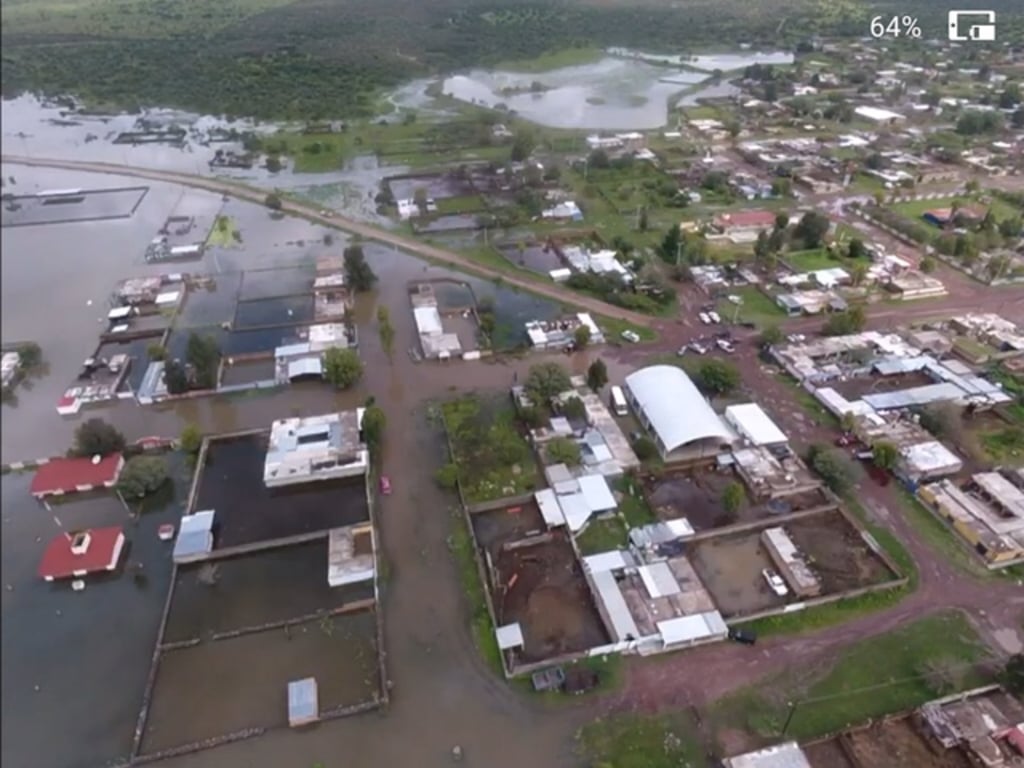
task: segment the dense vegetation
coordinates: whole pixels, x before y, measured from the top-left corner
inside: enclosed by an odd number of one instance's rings
[[[176,106],[217,114],[269,117],[346,117],[373,112],[375,91],[409,78],[470,66],[525,59],[565,48],[615,45],[680,52],[720,41],[791,45],[814,32],[863,34],[869,10],[849,3],[824,3],[819,0],[724,0],[687,0],[684,7],[619,1],[547,3],[509,0],[433,0],[427,4],[405,0],[199,0],[185,4],[159,0],[74,0],[70,2],[13,0],[3,5],[3,88],[6,96],[28,89],[79,94],[95,104]]]

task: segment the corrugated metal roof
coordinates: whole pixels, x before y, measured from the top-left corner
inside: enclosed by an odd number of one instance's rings
[[[633,556],[626,550],[614,550],[608,552],[600,553],[582,558],[585,567],[592,573],[620,570],[628,567],[632,567],[635,563]]]
[[[200,559],[211,552],[213,548],[213,541],[212,528],[215,514],[214,510],[203,510],[190,515],[183,516],[173,551],[173,559],[177,562],[186,562],[192,560]]]
[[[303,724],[317,720],[319,716],[317,683],[315,678],[309,678],[289,682],[287,689],[289,724],[294,725]]]
[[[576,492],[571,494],[559,495],[557,499],[563,515],[570,530],[574,532],[579,531],[588,521],[592,513],[583,492]]]
[[[426,335],[437,334],[439,335],[443,333],[443,327],[441,317],[436,306],[423,306],[414,308],[414,317],[418,332]]]
[[[795,742],[788,742],[730,758],[725,761],[726,768],[813,768],[800,746]]]
[[[667,563],[663,562],[657,562],[649,565],[645,565],[638,568],[638,572],[648,592],[652,598],[657,598],[677,594],[681,591],[678,583]]]
[[[306,357],[290,361],[288,365],[288,379],[294,379],[301,376],[322,376],[323,369],[321,358],[318,356],[314,357]]]
[[[501,650],[506,650],[516,648],[520,648],[524,646],[524,639],[520,624],[518,622],[495,628],[495,633],[498,645]]]
[[[597,571],[592,574],[592,579],[611,625],[611,632],[616,642],[622,642],[628,639],[640,639],[640,633],[616,581],[615,577],[611,571]]]
[[[617,508],[617,503],[605,478],[600,475],[585,475],[578,478],[580,488],[589,508],[592,513],[598,513],[612,510]]]
[[[562,514],[555,492],[551,489],[544,489],[534,494],[535,500],[539,508],[545,523],[550,527],[558,527],[565,524],[565,520]]]
[[[668,365],[655,365],[637,371],[627,376],[624,383],[644,413],[652,428],[668,452],[700,439],[717,438],[727,441],[731,438],[729,432],[718,415],[700,393],[687,374],[677,367]]]
[[[725,411],[726,418],[730,421],[742,435],[755,445],[771,445],[788,442],[788,437],[757,403],[747,403],[728,406]]]
[[[656,625],[663,641],[666,646],[682,643],[687,643],[713,636],[712,632],[702,614],[689,615],[658,622]]]

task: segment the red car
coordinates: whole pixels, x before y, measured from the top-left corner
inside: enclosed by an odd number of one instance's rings
[[[380,491],[382,495],[391,495],[392,491],[390,480],[387,476],[382,475],[379,482],[380,486]]]

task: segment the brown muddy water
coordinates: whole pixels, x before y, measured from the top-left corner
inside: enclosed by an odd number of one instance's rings
[[[372,395],[388,414],[383,470],[391,479],[394,494],[380,500],[377,516],[386,568],[382,594],[388,673],[393,685],[388,711],[324,724],[301,734],[276,729],[265,737],[162,763],[174,767],[267,766],[439,766],[451,764],[451,748],[461,745],[466,766],[575,766],[573,733],[589,716],[587,700],[544,705],[508,688],[479,657],[469,631],[468,608],[449,548],[454,499],[433,483],[432,472],[446,460],[443,440],[427,415],[429,403],[459,391],[507,387],[544,356],[491,363],[414,364],[404,348],[416,344],[406,288],[410,280],[455,275],[384,248],[366,245],[367,255],[380,279],[375,292],[359,297],[356,309],[365,374],[357,389],[338,394],[315,382],[261,394],[201,399],[146,410],[127,400],[65,420],[55,414],[54,403],[95,345],[109,290],[119,277],[167,271],[167,267],[141,265],[138,257],[167,212],[181,191],[155,185],[132,221],[36,228],[30,241],[4,229],[2,308],[4,340],[35,339],[41,344],[51,370],[3,412],[2,449],[4,462],[63,453],[82,419],[97,414],[118,426],[130,440],[147,435],[176,435],[190,421],[210,434],[265,427],[274,419],[354,407]],[[91,768],[123,754],[130,743],[169,578],[169,546],[155,540],[156,524],[180,514],[180,499],[165,511],[143,515],[131,557],[145,562],[150,584],[143,590],[124,577],[89,587],[82,593],[53,591],[34,576],[38,555],[57,525],[28,496],[29,475],[4,476],[3,581],[14,589],[3,593],[3,763],[34,768]],[[322,247],[322,231],[304,222],[270,220],[258,206],[235,214],[247,246],[238,250],[214,249],[192,271],[280,266],[285,262],[309,262]],[[190,698],[213,698],[219,684],[215,668],[226,660],[197,653],[189,664]],[[397,335],[392,360],[382,352],[374,320],[378,303],[388,306]],[[593,353],[548,356],[583,374]],[[249,215],[259,229],[281,232],[257,243],[246,238]],[[39,181],[49,187],[87,186],[83,181],[67,178]],[[161,717],[160,728],[176,732],[189,724]],[[261,664],[259,649],[241,651],[251,665]],[[290,663],[285,655],[268,662],[279,669]]]

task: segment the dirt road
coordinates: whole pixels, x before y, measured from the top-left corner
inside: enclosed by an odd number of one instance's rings
[[[435,262],[439,262],[488,279],[497,279],[561,303],[568,303],[592,312],[646,327],[654,324],[655,319],[650,316],[630,311],[555,285],[532,280],[485,266],[463,255],[363,222],[358,221],[333,213],[329,216],[322,215],[318,207],[284,200],[281,211],[308,219],[320,225],[357,235],[367,240],[382,243]],[[197,175],[107,163],[36,158],[8,155],[2,155],[2,163],[127,176],[197,188],[260,204],[264,202],[269,191],[230,181]]]

